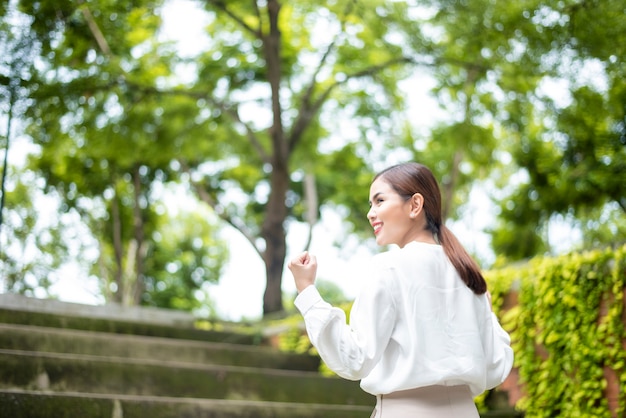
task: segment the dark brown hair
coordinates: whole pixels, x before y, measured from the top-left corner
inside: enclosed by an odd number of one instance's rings
[[[452,232],[443,223],[442,217],[440,188],[431,170],[419,163],[411,162],[392,166],[375,175],[374,180],[381,178],[386,182],[403,198],[408,199],[416,193],[420,193],[424,198],[424,204],[423,209],[425,213],[427,224],[427,228],[439,241],[449,259],[467,286],[476,294],[484,294],[487,290],[487,285],[478,265],[475,261],[467,252]]]

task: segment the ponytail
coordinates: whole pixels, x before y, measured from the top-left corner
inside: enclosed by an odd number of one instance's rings
[[[475,294],[480,295],[486,293],[487,289],[487,284],[482,274],[478,265],[472,257],[467,252],[449,228],[442,224],[437,232],[437,236],[447,256],[457,271],[464,282]]]

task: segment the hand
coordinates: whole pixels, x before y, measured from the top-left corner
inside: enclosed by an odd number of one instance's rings
[[[302,292],[307,287],[314,284],[315,282],[317,267],[316,257],[306,251],[291,260],[288,264],[288,268],[292,272],[298,293]]]

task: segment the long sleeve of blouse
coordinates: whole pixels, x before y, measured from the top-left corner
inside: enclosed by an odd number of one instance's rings
[[[309,286],[298,295],[294,303],[303,316],[309,337],[329,368],[346,379],[360,380],[363,390],[375,395],[431,385],[468,385],[475,396],[503,382],[511,370],[513,359],[509,336],[500,326],[485,295],[476,295],[463,283],[440,246],[421,243],[411,243],[400,250],[392,251],[375,256],[364,281],[363,287],[353,305],[348,324],[344,312],[324,301],[314,286]]]

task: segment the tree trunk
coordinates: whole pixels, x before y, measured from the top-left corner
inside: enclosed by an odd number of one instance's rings
[[[278,17],[280,9],[280,3],[276,0],[268,0],[267,11],[268,9],[269,31],[262,39],[264,46],[264,53],[267,65],[268,78],[271,88],[273,121],[270,133],[272,140],[272,171],[270,177],[271,190],[261,231],[261,235],[265,242],[265,248],[263,254],[266,271],[266,287],[263,299],[263,316],[283,310],[282,295],[282,277],[286,255],[286,233],[284,225],[287,216],[286,197],[289,186],[289,172],[288,168],[289,148],[284,136],[284,128],[282,122],[282,109],[280,101],[281,70],[280,63],[280,41],[281,35],[278,25]]]
[[[117,287],[116,291],[113,294],[113,300],[118,303],[122,303],[122,296],[124,293],[123,268],[122,261],[123,255],[121,233],[121,225],[118,195],[116,189],[111,204],[111,216],[115,264],[114,281]]]
[[[284,226],[287,213],[285,199],[289,184],[289,174],[286,166],[283,162],[275,165],[271,175],[271,191],[268,202],[266,215],[262,229],[261,234],[265,242],[264,259],[267,281],[263,299],[263,316],[283,310],[281,283],[286,255],[286,232]]]
[[[140,167],[135,167],[133,174],[133,193],[134,197],[133,222],[134,238],[136,242],[135,255],[135,262],[134,281],[132,290],[131,303],[135,305],[140,305],[145,286],[144,277],[144,251],[145,247],[144,232],[144,222],[141,205],[142,187],[141,180]]]
[[[3,221],[3,217],[2,215],[4,211],[5,201],[5,188],[7,172],[9,147],[10,143],[11,130],[11,126],[13,115],[13,109],[14,103],[13,96],[11,91],[9,91],[9,108],[7,118],[6,139],[5,152],[3,161],[2,176],[0,188],[0,228],[2,227]]]
[[[459,151],[455,151],[453,158],[447,181],[443,182],[442,187],[442,200],[443,204],[442,211],[442,218],[444,221],[450,217],[453,206],[453,202],[452,200],[457,183],[460,170],[460,164],[463,158],[463,154]]]

